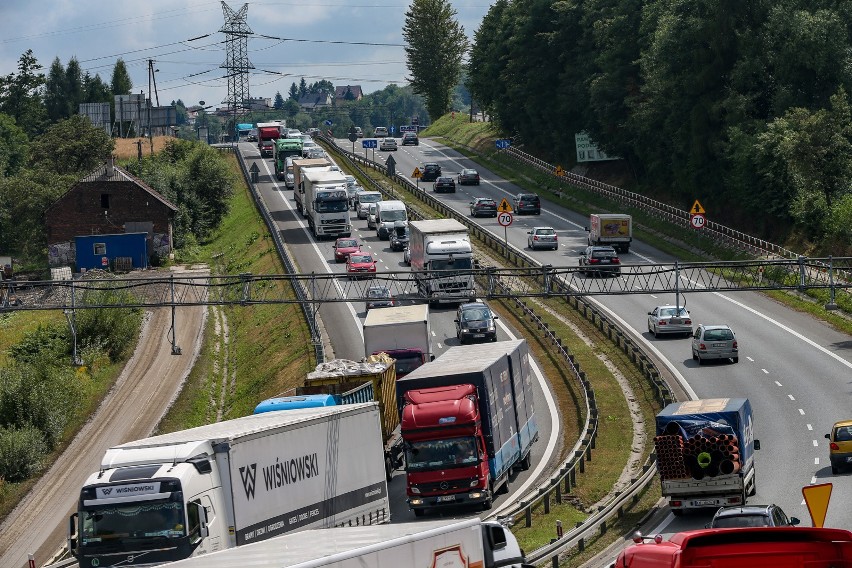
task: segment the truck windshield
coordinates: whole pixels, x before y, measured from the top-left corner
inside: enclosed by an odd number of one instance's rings
[[[186,536],[184,509],[181,502],[148,503],[132,503],[114,507],[94,508],[81,511],[81,545],[105,544],[128,538],[148,538],[155,537],[178,538]]]
[[[386,222],[405,221],[407,217],[406,216],[406,210],[393,210],[391,211],[382,211],[381,216],[382,222]]]
[[[407,471],[420,471],[475,464],[479,461],[475,437],[463,437],[450,439],[419,441],[409,443],[406,452]]]
[[[443,270],[452,271],[471,270],[472,268],[471,258],[456,258],[451,261],[448,259],[435,259],[430,261],[430,270]],[[439,277],[441,275],[435,275]]]
[[[422,354],[414,351],[403,354],[394,354],[395,362],[395,367],[397,378],[404,376],[408,374],[423,364]]]
[[[316,211],[320,213],[349,211],[348,202],[346,199],[340,200],[325,200],[317,199],[316,204]]]

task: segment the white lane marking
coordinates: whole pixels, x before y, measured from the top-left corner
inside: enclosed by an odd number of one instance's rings
[[[532,484],[536,482],[545,469],[551,457],[555,451],[560,429],[556,427],[551,427],[547,444],[542,458],[522,485],[514,489],[512,493],[508,495],[503,505],[490,513],[488,517],[494,517],[502,510],[511,506],[519,500]],[[534,360],[530,358],[531,367],[538,380],[547,404],[548,411],[555,426],[559,416],[555,401],[542,372]],[[512,340],[517,339],[502,320],[497,320],[497,324]],[[544,433],[540,431],[540,436]]]
[[[811,480],[810,484],[812,485],[816,483],[817,480],[816,475],[814,475]]]
[[[662,534],[665,529],[669,524],[675,520],[675,517],[673,513],[669,512],[669,513],[663,520],[660,524],[647,534],[650,535]]]
[[[805,415],[805,413],[803,409],[799,408],[798,410],[800,414],[801,415]]]
[[[819,457],[815,457],[814,460],[814,465],[819,465]]]
[[[776,380],[775,383],[778,387],[783,387],[783,386],[780,382]]]
[[[769,371],[763,368],[761,369],[764,374],[769,374]]]
[[[442,349],[443,347],[441,343],[439,342],[438,341],[437,346],[438,349]]]
[[[287,198],[277,182],[273,179],[272,183],[277,193],[288,209],[294,212],[294,217],[306,235],[317,255],[321,259],[324,270],[329,274],[333,273],[325,257],[320,250],[318,245],[308,230],[307,223]],[[363,343],[363,332],[360,320],[351,302],[345,302],[356,324],[357,329]],[[335,278],[334,285],[341,297],[346,296],[339,282]],[[264,168],[270,177],[274,177],[270,171],[267,160],[262,160]]]
[[[806,501],[803,499],[801,503],[801,505],[806,505]]]
[[[437,334],[433,331],[431,331],[431,334],[434,338],[436,335]]]
[[[812,440],[813,444],[814,447],[818,447],[818,441],[816,440]]]
[[[760,317],[792,335],[797,338],[836,360],[848,368],[852,370],[852,362],[846,360],[810,339],[772,318],[724,294],[715,291],[713,294],[730,302]]]
[[[795,399],[793,395],[789,394],[787,395],[791,401],[795,401]]]
[[[806,426],[809,431],[813,431],[813,428],[811,424],[806,424]]]
[[[745,358],[751,362],[754,362],[754,359],[749,356],[748,356]]]

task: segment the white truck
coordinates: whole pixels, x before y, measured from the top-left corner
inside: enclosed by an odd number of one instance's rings
[[[377,237],[381,240],[388,240],[397,222],[405,222],[408,220],[406,207],[404,202],[397,200],[386,200],[377,203],[376,218],[376,223]]]
[[[318,168],[304,168],[301,173],[301,183],[296,191],[301,195],[303,216],[307,217],[309,226],[314,236],[318,238],[327,237],[350,237],[352,230],[349,209],[349,205],[346,179],[344,173],[333,169],[335,165]]]
[[[409,245],[411,270],[418,287],[419,294],[431,303],[474,301],[476,297],[475,283],[472,271],[472,247],[466,227],[455,219],[435,219],[409,222],[410,240]]]
[[[282,536],[249,546],[174,563],[173,568],[234,568],[239,567],[270,568],[480,568],[527,567],[522,550],[513,534],[498,522],[484,522],[477,518],[458,521],[435,521],[313,530],[296,535]]]
[[[378,404],[367,403],[259,414],[121,444],[107,450],[99,471],[92,473],[81,489],[78,511],[70,516],[68,546],[82,568],[155,565],[241,546],[299,530],[357,524],[388,523],[390,514]]]
[[[608,245],[623,253],[628,253],[632,239],[632,216],[627,214],[590,214],[590,226],[585,228],[588,233],[588,245]]]
[[[426,362],[430,361],[434,358],[432,347],[428,305],[424,304],[392,307],[368,311],[363,324],[363,332],[366,357],[379,353],[386,353],[396,361],[395,365],[397,378],[404,376]]]
[[[294,197],[296,204],[296,208],[298,212],[304,214],[305,207],[303,205],[304,194],[298,191],[302,180],[302,173],[304,169],[318,167],[329,167],[334,164],[328,159],[324,158],[311,159],[307,158],[294,158],[292,163],[293,165],[293,181]]]

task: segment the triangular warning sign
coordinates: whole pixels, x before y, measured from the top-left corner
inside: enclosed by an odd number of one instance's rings
[[[695,200],[694,204],[690,210],[690,214],[702,214],[702,215],[706,213],[703,207],[699,202],[698,200]]]
[[[422,177],[422,173],[419,169],[416,166],[412,174],[412,177],[418,179]]]
[[[506,198],[503,198],[498,207],[498,211],[503,212],[512,212],[513,210]]]
[[[814,527],[823,528],[828,506],[833,486],[830,482],[825,484],[811,485],[802,488],[802,493],[806,502],[812,521]]]

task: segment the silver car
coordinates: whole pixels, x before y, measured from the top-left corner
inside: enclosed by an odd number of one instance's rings
[[[648,331],[657,337],[661,334],[682,334],[687,337],[693,335],[692,321],[687,310],[682,306],[664,305],[666,306],[658,306],[648,313]]]
[[[710,325],[700,324],[693,334],[692,343],[692,357],[700,366],[705,360],[714,359],[730,359],[735,363],[739,363],[738,342],[732,329],[726,325]]]
[[[368,228],[372,229],[376,229],[376,221],[377,205],[374,203],[370,203],[368,209],[368,214],[367,218],[368,224]]]
[[[534,250],[540,248],[558,250],[558,238],[555,230],[551,227],[536,227],[529,231],[528,232],[528,248]]]

